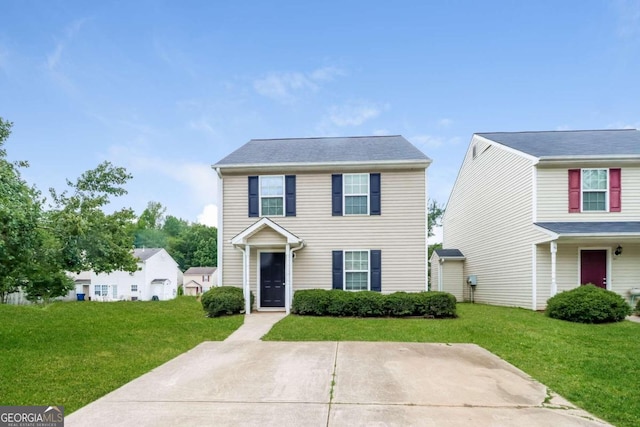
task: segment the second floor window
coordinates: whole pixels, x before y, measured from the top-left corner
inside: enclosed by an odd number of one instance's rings
[[[608,169],[582,169],[582,211],[607,211],[608,175]]]
[[[261,216],[284,216],[284,176],[260,176],[260,206]]]
[[[345,215],[367,215],[369,212],[369,174],[343,174],[344,184],[344,203]]]
[[[203,275],[202,277],[202,281],[205,282],[209,282],[210,280],[210,276],[208,275]]]

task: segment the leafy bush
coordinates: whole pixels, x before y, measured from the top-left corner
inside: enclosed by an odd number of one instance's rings
[[[202,294],[201,301],[203,308],[207,313],[208,317],[217,317],[223,315],[228,315],[242,313],[245,311],[245,301],[242,288],[231,286],[222,286],[220,287],[214,287]],[[251,307],[253,304],[254,296],[251,293]]]
[[[301,315],[328,316],[343,317],[347,316],[368,317],[377,317],[390,316],[394,317],[417,316],[442,318],[447,317],[456,317],[456,300],[453,295],[442,292],[426,292],[414,293],[398,292],[386,295],[378,292],[366,291],[353,292],[338,290],[309,289],[295,292],[292,305],[292,312]]]
[[[582,323],[601,323],[616,322],[624,320],[626,316],[631,313],[631,308],[621,296],[613,292],[588,284],[571,290],[560,293],[554,296],[547,301],[547,307],[545,313],[550,317],[563,320]]]
[[[639,315],[640,315],[640,300],[638,300],[636,304],[635,311],[636,314]]]

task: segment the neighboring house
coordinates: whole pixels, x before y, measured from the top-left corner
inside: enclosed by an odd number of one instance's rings
[[[216,267],[191,267],[184,272],[183,281],[184,293],[185,295],[196,296],[208,290],[212,287],[217,286],[217,280]]]
[[[557,293],[589,283],[611,290],[628,299],[630,289],[638,287],[640,271],[637,260],[640,255],[640,133],[636,130],[597,130],[593,131],[573,131],[480,133],[473,136],[448,202],[443,219],[443,248],[458,249],[463,264],[463,280],[453,273],[457,267],[438,251],[432,257],[432,274],[438,278],[437,289],[455,292],[459,298],[468,299],[470,288],[467,281],[476,281],[474,296],[476,302],[523,307],[535,310],[545,309],[547,299]],[[441,275],[448,270],[451,278]]]
[[[219,179],[219,211],[218,272],[220,285],[243,286],[246,295],[249,289],[255,293],[257,310],[289,310],[294,290],[311,288],[379,291],[385,293],[396,291],[426,291],[426,254],[427,168],[432,161],[402,136],[358,137],[252,140],[214,165]]]
[[[84,294],[85,299],[101,301],[136,300],[146,301],[151,300],[169,300],[176,297],[180,269],[174,259],[163,248],[145,248],[134,250],[134,255],[138,260],[139,270],[133,273],[122,271],[116,271],[108,274],[104,273],[86,272],[81,273],[75,278],[76,284],[75,290],[76,294]]]

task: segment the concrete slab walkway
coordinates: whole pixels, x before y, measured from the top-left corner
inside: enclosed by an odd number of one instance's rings
[[[447,426],[599,426],[608,425],[550,392],[545,386],[486,350],[471,344],[380,343],[362,342],[263,342],[244,339],[262,333],[259,327],[247,326],[252,333],[242,331],[223,342],[206,342],[170,361],[70,415],[65,420],[66,426],[239,426]],[[264,314],[247,316],[247,325]]]
[[[243,325],[228,337],[225,341],[258,341],[279,321],[286,317],[286,312],[259,312],[257,313],[253,313],[247,316],[245,315]]]

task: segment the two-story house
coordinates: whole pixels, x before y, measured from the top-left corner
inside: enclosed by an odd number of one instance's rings
[[[201,267],[191,267],[184,272],[183,279],[184,295],[196,296],[207,291],[212,287],[217,286],[217,280],[216,267],[199,266]]]
[[[469,299],[471,293],[467,281],[476,280],[473,296],[476,302],[523,307],[537,310],[545,308],[547,299],[557,293],[589,283],[611,290],[628,299],[630,289],[638,287],[640,272],[637,261],[640,256],[640,131],[617,130],[477,133],[473,136],[449,199],[443,219],[443,251],[436,252],[431,259],[435,286],[445,291],[454,290],[458,298]],[[463,274],[450,274],[461,268]]]
[[[94,301],[111,301],[130,300],[134,301],[169,300],[177,297],[177,289],[180,273],[177,263],[164,248],[136,248],[133,254],[138,260],[138,270],[132,273],[124,271],[116,271],[109,273],[83,272],[75,276],[75,293],[83,295],[83,299],[90,299]]]
[[[218,177],[219,201],[218,280],[221,285],[242,286],[246,295],[250,291],[255,293],[257,310],[289,310],[295,290],[312,288],[378,291],[382,292],[427,290],[426,252],[427,168],[432,161],[402,136],[350,137],[252,140],[214,165]]]

